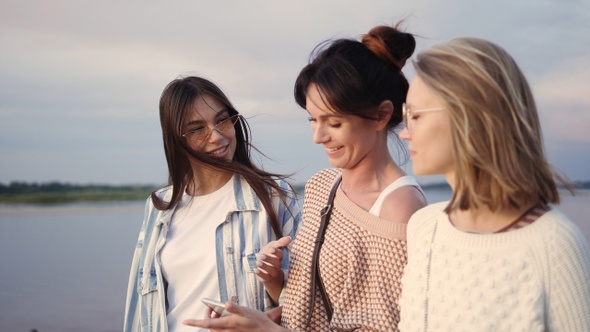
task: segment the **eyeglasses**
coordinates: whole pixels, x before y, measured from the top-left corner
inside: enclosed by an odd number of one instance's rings
[[[407,107],[405,103],[403,103],[402,106],[403,119],[405,126],[409,133],[410,131],[411,133],[411,124],[414,116],[421,113],[440,111],[444,111],[444,108],[436,108],[417,110],[413,111],[408,108]]]
[[[214,129],[220,133],[226,131],[234,126],[240,118],[240,114],[236,114],[234,115],[221,118],[212,128],[208,124],[204,126],[193,129],[181,135],[186,138],[189,138],[195,140],[206,140],[211,134]]]

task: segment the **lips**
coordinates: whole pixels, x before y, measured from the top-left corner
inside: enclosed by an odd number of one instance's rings
[[[325,147],[325,149],[328,153],[332,153],[337,151],[343,148],[343,146],[338,146],[340,147],[335,147],[331,148]]]
[[[225,145],[225,146],[219,148],[211,151],[207,153],[213,156],[217,156],[222,154],[228,150],[229,145]]]

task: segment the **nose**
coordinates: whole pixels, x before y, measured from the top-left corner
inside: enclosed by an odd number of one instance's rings
[[[223,137],[222,133],[215,128],[213,128],[209,127],[209,135],[207,140],[211,142],[214,142],[222,138],[224,138]]]
[[[404,140],[409,140],[410,138],[410,134],[408,129],[406,128],[408,127],[404,127],[401,132],[400,131],[399,137]]]
[[[316,144],[321,144],[325,143],[329,141],[329,136],[323,125],[319,124],[314,127],[313,129],[314,133],[313,134],[313,142]]]

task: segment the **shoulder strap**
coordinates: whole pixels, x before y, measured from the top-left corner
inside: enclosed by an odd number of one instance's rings
[[[325,303],[328,320],[331,320],[333,312],[332,306],[321,278],[319,268],[319,252],[324,241],[324,237],[330,218],[331,213],[333,206],[333,201],[338,187],[342,179],[340,176],[333,185],[325,207],[321,211],[321,219],[312,257],[312,262],[311,290],[313,295],[311,296],[310,309],[306,324],[308,327],[312,318],[315,301],[315,296],[316,282],[318,286],[324,303]]]

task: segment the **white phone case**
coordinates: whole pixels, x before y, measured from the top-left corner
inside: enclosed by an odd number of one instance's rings
[[[215,312],[221,316],[224,316],[229,314],[229,312],[225,311],[224,306],[225,308],[225,304],[219,301],[207,298],[203,298],[201,301],[205,304]]]

